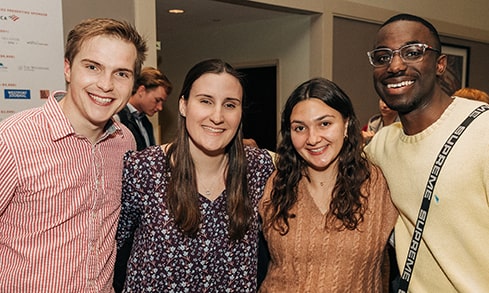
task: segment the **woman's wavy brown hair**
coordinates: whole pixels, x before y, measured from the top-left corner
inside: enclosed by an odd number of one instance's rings
[[[179,114],[177,136],[168,149],[168,156],[171,160],[171,175],[168,194],[166,199],[170,212],[173,216],[177,225],[182,230],[184,234],[192,237],[197,234],[201,221],[200,205],[194,161],[190,155],[189,142],[190,138],[186,126],[186,118]],[[243,143],[242,125],[240,125],[235,136],[226,148],[228,156],[228,162],[225,179],[227,198],[227,211],[229,218],[229,233],[231,240],[237,240],[243,238],[249,226],[253,213],[250,199],[248,195],[247,174],[247,161]],[[219,59],[211,59],[200,62],[190,69],[185,78],[180,95],[180,99],[188,100],[193,83],[200,77],[207,73],[228,73],[236,78],[244,89],[244,83],[242,75],[227,63]],[[245,97],[243,91],[243,103]]]
[[[348,120],[347,131],[343,146],[338,156],[338,174],[333,191],[330,208],[325,220],[325,229],[328,225],[329,220],[339,220],[341,224],[335,227],[341,230],[345,229],[354,230],[363,220],[363,216],[366,209],[367,198],[362,192],[362,186],[370,180],[370,166],[363,152],[361,130],[350,99],[335,83],[323,78],[315,78],[303,83],[292,92],[285,105],[281,119],[281,135],[282,139],[277,148],[276,175],[273,180],[273,186],[270,197],[270,201],[265,203],[266,214],[270,217],[269,225],[284,235],[288,233],[289,227],[289,219],[295,217],[290,211],[297,201],[298,184],[304,175],[309,181],[307,163],[294,148],[291,139],[291,128],[290,117],[293,109],[297,103],[309,99],[318,99],[342,114],[343,119]]]

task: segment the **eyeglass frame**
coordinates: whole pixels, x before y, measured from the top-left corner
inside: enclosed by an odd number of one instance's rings
[[[439,54],[441,54],[441,51],[427,44],[421,43],[413,43],[411,44],[406,44],[395,50],[393,50],[389,48],[380,48],[367,52],[369,59],[370,64],[375,68],[386,67],[390,65],[396,53],[398,53],[399,56],[404,63],[414,63],[421,62],[423,59],[427,49],[438,53]],[[415,60],[405,60],[401,53],[400,55],[401,50],[411,46],[417,46],[423,48],[423,50],[420,58]],[[390,57],[389,62],[381,65],[375,65],[373,61],[373,56],[374,52],[379,51],[380,51],[383,50],[390,51]]]

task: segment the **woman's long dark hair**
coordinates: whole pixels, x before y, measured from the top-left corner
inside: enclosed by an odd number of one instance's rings
[[[363,215],[366,209],[366,198],[362,191],[362,186],[370,177],[370,168],[364,154],[360,127],[350,99],[335,83],[323,78],[314,78],[302,84],[292,92],[285,105],[281,119],[281,133],[282,139],[278,146],[276,166],[277,172],[273,182],[273,187],[270,197],[270,202],[265,203],[270,220],[269,225],[284,235],[288,233],[289,225],[289,219],[295,216],[289,212],[297,202],[298,185],[303,176],[308,177],[307,163],[294,148],[291,139],[291,127],[290,118],[292,111],[296,104],[302,101],[313,98],[321,100],[327,105],[340,112],[343,118],[348,120],[347,129],[347,137],[345,137],[344,144],[338,156],[338,174],[334,188],[328,214],[325,219],[337,219],[341,222],[340,226],[335,228],[354,230],[363,219]],[[328,226],[328,220],[324,224]]]
[[[166,200],[170,211],[174,218],[176,223],[187,236],[195,236],[201,223],[201,217],[195,165],[190,155],[189,142],[189,136],[186,126],[186,118],[179,114],[177,130],[177,136],[168,149],[168,156],[171,160],[171,176],[168,193]],[[240,125],[237,133],[226,149],[228,156],[228,163],[225,180],[227,196],[227,210],[229,218],[229,235],[232,240],[241,239],[245,234],[249,226],[249,222],[252,217],[251,201],[248,195],[247,174],[247,161],[243,144],[242,126]],[[205,73],[227,73],[237,78],[244,90],[242,75],[228,64],[219,59],[208,59],[193,66],[186,75],[180,95],[180,99],[188,100],[193,83]]]

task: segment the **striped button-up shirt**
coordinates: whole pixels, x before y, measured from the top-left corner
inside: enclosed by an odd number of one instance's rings
[[[115,123],[109,123],[102,137],[93,145],[88,139],[75,133],[53,95],[44,106],[18,113],[4,120],[0,126],[0,292],[112,292],[112,277],[115,258],[115,235],[120,207],[120,202],[123,154],[128,150],[135,148],[134,140],[128,129]]]

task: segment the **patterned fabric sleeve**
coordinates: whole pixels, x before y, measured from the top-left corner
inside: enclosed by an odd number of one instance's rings
[[[267,150],[250,147],[246,147],[247,151],[247,158],[250,162],[249,161],[248,180],[249,184],[257,189],[257,197],[253,199],[257,201],[253,203],[256,207],[259,201],[263,195],[264,187],[269,177],[274,170],[273,160],[270,154]]]
[[[120,249],[125,242],[135,230],[139,223],[139,218],[142,213],[142,209],[140,205],[141,201],[140,186],[141,179],[138,170],[140,168],[139,159],[135,156],[136,152],[130,151],[124,155],[124,165],[122,179],[122,187],[121,210],[118,227],[116,238],[117,242],[117,248]]]

